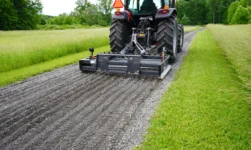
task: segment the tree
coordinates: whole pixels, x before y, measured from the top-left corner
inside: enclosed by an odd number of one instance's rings
[[[97,23],[97,19],[99,12],[97,10],[97,6],[93,4],[90,5],[92,6],[89,6],[86,10],[82,12],[84,18],[84,22],[88,24],[89,25],[94,25],[99,23]]]
[[[99,10],[101,13],[101,15],[98,22],[102,22],[103,25],[107,25],[111,23],[111,13],[113,8],[112,5],[113,0],[98,0],[99,5],[98,6]]]
[[[77,7],[76,5],[75,11],[80,12],[84,11],[89,7],[92,5],[88,0],[77,0],[76,3]]]
[[[46,24],[46,20],[44,15],[41,15],[40,20],[40,25],[45,25]]]
[[[40,15],[42,11],[42,5],[39,0],[12,0],[14,5],[14,7],[17,11],[18,17],[18,22],[16,28],[16,29],[25,30],[29,29],[28,30],[36,28],[36,25],[39,24],[40,20]]]
[[[14,8],[13,3],[9,0],[1,0],[0,3],[0,30],[14,30],[16,26],[16,24],[18,20],[17,12]]]
[[[186,10],[188,5],[188,2],[185,0],[181,0],[177,1],[176,5],[178,13],[177,16],[179,21],[180,20],[181,20],[184,15],[186,14]]]
[[[111,14],[111,12],[113,8],[112,9],[112,4],[113,0],[98,0],[99,4],[99,10],[104,14]]]
[[[190,25],[190,21],[189,17],[188,17],[185,15],[184,15],[181,20],[180,23],[186,25]]]
[[[244,7],[246,7],[251,6],[251,0],[240,0],[240,4]]]
[[[1,0],[0,3],[0,15],[1,13],[0,20],[0,29],[3,30],[19,30],[32,29],[36,28],[37,24],[41,24],[41,18],[40,20],[41,15],[42,5],[39,0]]]
[[[235,13],[237,9],[240,5],[240,2],[238,1],[236,1],[232,3],[231,4],[228,9],[227,21],[229,25],[230,23],[231,25],[231,23],[233,16]]]
[[[249,12],[249,23],[251,23],[251,6],[248,6],[247,8]]]
[[[210,10],[208,14],[208,18],[209,20],[207,21],[214,23],[223,23],[228,21],[226,21],[227,19],[227,13],[229,5],[234,1],[236,0],[208,0],[208,2],[209,10]]]
[[[67,16],[64,17],[63,24],[66,25],[71,25],[72,23],[72,18],[71,17],[67,15]]]
[[[98,0],[98,3],[100,4],[96,5],[91,3],[87,0],[77,0],[76,4],[77,6],[75,9],[75,10],[74,14],[81,24],[93,25],[98,24],[104,26],[110,24],[111,20],[111,13],[112,9],[111,4],[112,6],[112,0]]]
[[[241,5],[240,5],[234,14],[232,20],[231,19],[231,24],[247,24],[249,21],[249,13],[248,9],[244,7]]]

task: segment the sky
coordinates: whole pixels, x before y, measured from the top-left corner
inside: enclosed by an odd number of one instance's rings
[[[63,13],[69,13],[74,10],[75,6],[76,8],[76,3],[75,5],[76,0],[41,0],[41,1],[43,5],[43,14],[47,15],[56,16]],[[97,1],[95,0],[89,0],[90,2],[94,3]]]

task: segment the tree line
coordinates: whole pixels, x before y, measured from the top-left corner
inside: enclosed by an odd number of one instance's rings
[[[111,24],[112,6],[113,0],[98,0],[98,4],[94,4],[87,0],[76,0],[76,8],[70,14],[64,13],[57,16],[50,16],[42,14],[42,9],[43,7],[40,0],[0,0],[0,30],[27,30],[36,29],[40,25],[55,25],[59,26],[66,25],[75,25],[90,26],[94,25],[107,26]],[[178,18],[179,22],[186,25],[201,25],[210,23],[229,24],[242,24],[251,23],[251,0],[177,0]]]
[[[244,24],[251,23],[251,0],[178,0],[177,4],[178,14],[178,18],[180,22],[181,23],[187,25],[201,25],[210,23],[225,24]]]
[[[41,23],[40,22],[40,16],[42,9],[42,5],[39,0],[0,0],[0,30],[28,30],[36,28],[37,24]]]
[[[98,0],[98,4],[93,4],[87,0],[77,0],[76,3],[76,7],[72,13],[68,14],[64,13],[59,15],[55,17],[44,16],[42,23],[43,24],[62,25],[67,25],[78,24],[90,26],[95,25],[105,26],[109,25],[111,21],[112,5],[113,0]]]

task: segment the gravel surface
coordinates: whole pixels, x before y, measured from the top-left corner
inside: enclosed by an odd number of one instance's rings
[[[150,117],[155,109],[156,104],[158,104],[162,95],[167,89],[173,79],[174,75],[181,63],[196,32],[185,33],[185,38],[183,50],[178,56],[178,61],[173,65],[173,69],[164,80],[161,81],[153,77],[105,74],[99,73],[93,74],[80,72],[77,65],[72,65],[33,77],[22,82],[16,83],[0,89],[0,149],[42,149],[46,150],[53,149],[131,149],[142,142],[144,135],[149,124]]]

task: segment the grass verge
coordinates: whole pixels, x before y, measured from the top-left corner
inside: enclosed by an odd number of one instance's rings
[[[39,63],[48,61],[57,58],[86,50],[90,47],[99,47],[103,46],[108,45],[109,41],[108,34],[109,36],[109,28],[98,28],[96,29],[81,29],[65,30],[61,31],[57,30],[45,31],[0,31],[0,72],[8,71]]]
[[[168,91],[164,94],[161,102],[156,112],[153,116],[150,122],[150,126],[148,132],[142,145],[135,148],[138,149],[202,149],[251,149],[251,126],[250,105],[247,104],[246,97],[243,93],[243,89],[236,83],[240,81],[235,75],[235,73],[228,61],[224,55],[222,50],[217,44],[208,30],[204,30],[197,35],[191,46],[187,56],[186,56],[182,65]]]
[[[81,59],[89,56],[89,51],[85,51],[79,53],[73,54],[59,58],[45,62],[18,69],[13,70],[11,71],[0,73],[0,87],[2,87],[9,84],[14,82],[23,80],[29,77],[34,76],[38,74],[40,74],[44,72],[53,70],[53,69],[61,67],[67,65],[77,63],[79,59]],[[105,46],[103,47],[102,47],[95,49],[95,54],[103,52],[111,51],[109,46]]]
[[[250,104],[251,104],[251,45],[250,47],[251,41],[251,24],[247,25],[233,25],[229,26],[221,25],[208,25],[207,27],[208,29],[216,40],[219,45],[223,50],[225,55],[230,61],[232,65],[236,72],[236,76],[243,81],[238,84],[241,84],[245,89],[246,90],[244,94],[247,95],[248,99],[247,99]]]

